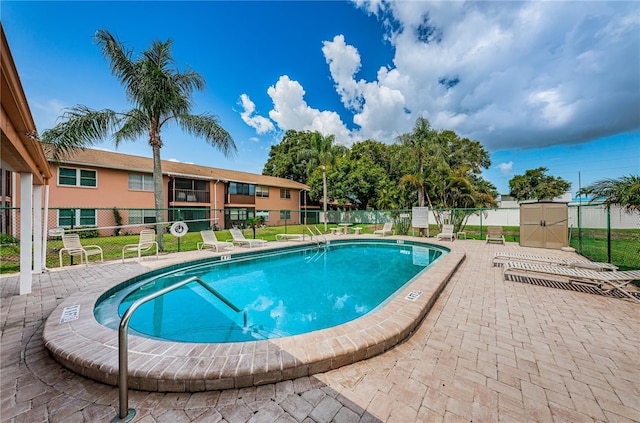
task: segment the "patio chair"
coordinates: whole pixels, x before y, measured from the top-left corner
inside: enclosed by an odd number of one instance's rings
[[[608,271],[600,272],[594,270],[555,265],[520,262],[504,262],[503,275],[505,279],[508,274],[513,275],[519,274],[525,276],[530,276],[531,274],[560,277],[568,279],[570,283],[576,283],[595,286],[601,289],[603,293],[613,291],[617,291],[636,302],[640,303],[640,299],[631,294],[625,287],[634,280],[640,280],[640,270],[620,271]],[[611,286],[611,288],[603,289],[605,285]]]
[[[498,242],[502,244],[505,244],[505,240],[502,227],[489,226],[487,229],[486,243]]]
[[[557,257],[550,257],[515,253],[499,252],[494,255],[493,262],[494,266],[503,264],[510,261],[529,262],[541,264],[560,265],[564,266],[588,269],[599,271],[612,270],[616,270],[619,268],[611,263],[596,262],[579,260],[565,259]]]
[[[87,256],[100,254],[100,261],[103,262],[103,251],[101,247],[97,245],[92,245],[82,246],[80,240],[79,235],[74,233],[75,234],[63,234],[62,236],[63,248],[59,250],[60,267],[64,266],[62,256],[63,252],[67,252],[71,257],[76,256],[80,256],[80,262],[82,265],[84,257],[85,265],[88,265],[89,260]]]
[[[455,235],[453,231],[454,229],[454,225],[450,224],[444,224],[442,227],[442,232],[438,234],[437,235],[437,239],[440,240],[447,238],[451,241],[455,241]]]
[[[240,229],[229,229],[233,239],[233,244],[241,245],[248,245],[250,249],[254,246],[263,246],[268,242],[261,239],[245,239],[244,235]]]
[[[232,249],[234,244],[230,241],[218,241],[214,231],[212,230],[201,230],[200,233],[202,238],[202,242],[197,242],[197,249],[200,250],[208,246],[212,247],[218,252],[225,249]]]
[[[122,250],[122,260],[124,264],[125,253],[135,251],[138,255],[138,259],[140,259],[143,252],[150,251],[155,245],[156,258],[159,258],[158,253],[158,244],[155,238],[155,230],[151,229],[145,229],[140,232],[139,242],[136,244],[129,244],[124,246]]]
[[[283,233],[279,234],[276,234],[276,240],[284,240],[303,241],[304,239],[304,234],[292,234]]]
[[[379,230],[374,230],[373,234],[376,235],[384,236],[387,234],[393,233],[392,228],[393,223],[391,222],[386,222],[385,224],[384,222],[383,228]]]

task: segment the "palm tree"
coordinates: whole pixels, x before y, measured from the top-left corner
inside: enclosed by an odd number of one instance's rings
[[[414,157],[416,161],[416,168],[414,174],[404,175],[401,179],[401,185],[410,184],[415,186],[417,190],[419,207],[424,207],[426,202],[431,209],[433,206],[429,193],[429,186],[432,185],[433,173],[440,170],[444,166],[448,165],[447,158],[447,153],[441,144],[439,137],[438,131],[432,128],[428,120],[420,116],[416,121],[413,131],[410,133],[400,135],[396,140],[402,145],[404,153]]]
[[[245,224],[252,228],[253,234],[253,239],[256,239],[256,228],[258,225],[262,225],[266,219],[262,216],[255,216],[247,218]]]
[[[171,38],[164,42],[153,41],[150,48],[135,60],[130,52],[106,30],[98,30],[94,39],[109,62],[112,73],[120,81],[133,108],[124,112],[116,112],[109,109],[95,110],[83,105],[78,105],[66,111],[62,117],[64,121],[43,133],[42,142],[51,145],[54,160],[59,160],[79,149],[95,144],[112,135],[116,147],[124,140],[135,140],[146,135],[153,152],[153,171],[156,217],[159,248],[163,250],[164,218],[163,185],[160,152],[163,143],[160,135],[162,127],[169,122],[176,122],[185,132],[204,138],[208,143],[222,151],[226,157],[236,152],[236,145],[229,133],[221,127],[216,117],[209,114],[191,115],[194,90],[204,90],[205,84],[204,78],[197,72],[187,69],[183,73],[178,70],[171,52],[172,42]]]
[[[634,210],[640,210],[640,175],[624,176],[618,179],[603,179],[581,189],[578,194],[592,195],[592,201],[597,201],[602,200],[608,206],[615,204],[619,205],[624,208],[626,212],[630,213]]]
[[[311,139],[311,144],[310,148],[300,151],[298,155],[298,160],[307,160],[307,170],[309,174],[314,168],[319,166],[322,170],[323,182],[323,203],[324,219],[325,233],[327,230],[327,183],[326,176],[327,166],[334,164],[336,156],[333,147],[334,135],[323,136],[318,132],[313,132]]]

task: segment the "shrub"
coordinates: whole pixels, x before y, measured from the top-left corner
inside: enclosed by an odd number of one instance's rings
[[[18,239],[9,234],[5,233],[0,233],[0,244],[6,245],[9,244],[16,244],[18,243]]]
[[[97,227],[92,226],[90,227],[81,227],[73,228],[79,230],[77,233],[81,239],[90,238],[95,238],[99,237],[99,233],[98,232]],[[86,228],[90,228],[89,230],[85,230]]]

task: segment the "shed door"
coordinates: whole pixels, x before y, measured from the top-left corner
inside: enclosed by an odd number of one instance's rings
[[[564,204],[560,204],[546,203],[544,207],[545,240],[545,248],[559,249],[568,245],[568,217],[567,206]]]
[[[533,203],[520,205],[520,246],[560,249],[568,244],[568,209],[566,203]]]
[[[520,209],[520,246],[541,247],[545,246],[544,228],[542,225],[543,218],[542,209],[539,204],[523,204]]]

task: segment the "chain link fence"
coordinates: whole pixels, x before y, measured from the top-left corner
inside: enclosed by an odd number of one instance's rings
[[[201,241],[200,230],[211,229],[218,231],[216,235],[219,240],[230,240],[231,236],[226,228],[237,227],[243,229],[246,237],[273,240],[281,233],[308,233],[306,226],[314,225],[325,233],[325,220],[321,211],[277,210],[256,210],[252,208],[229,208],[222,210],[203,208],[162,209],[162,224],[165,228],[164,252],[195,250],[197,242]],[[595,261],[611,262],[622,269],[640,269],[640,212],[627,213],[618,208],[608,209],[601,205],[586,204],[569,206],[569,244],[581,254]],[[463,231],[467,239],[485,239],[487,226],[501,226],[507,242],[520,242],[520,220],[518,208],[508,209],[462,209],[429,211],[428,226],[421,231],[412,227],[412,210],[364,210],[328,211],[326,215],[327,230],[341,223],[349,223],[354,227],[360,227],[363,233],[371,233],[387,222],[393,222],[395,234],[422,236],[436,236],[443,222],[460,221],[458,231]],[[156,209],[115,209],[51,208],[47,217],[47,228],[64,228],[65,233],[78,233],[83,245],[98,245],[103,249],[105,260],[121,259],[123,245],[137,243],[140,230],[148,228],[156,229]],[[19,272],[20,250],[19,239],[20,209],[0,207],[0,273]],[[60,236],[48,236],[46,247],[46,267],[51,268],[60,266],[60,251],[63,247]],[[169,227],[176,221],[185,222],[190,231],[180,239],[169,233]],[[62,265],[77,264],[77,259],[62,253]]]

